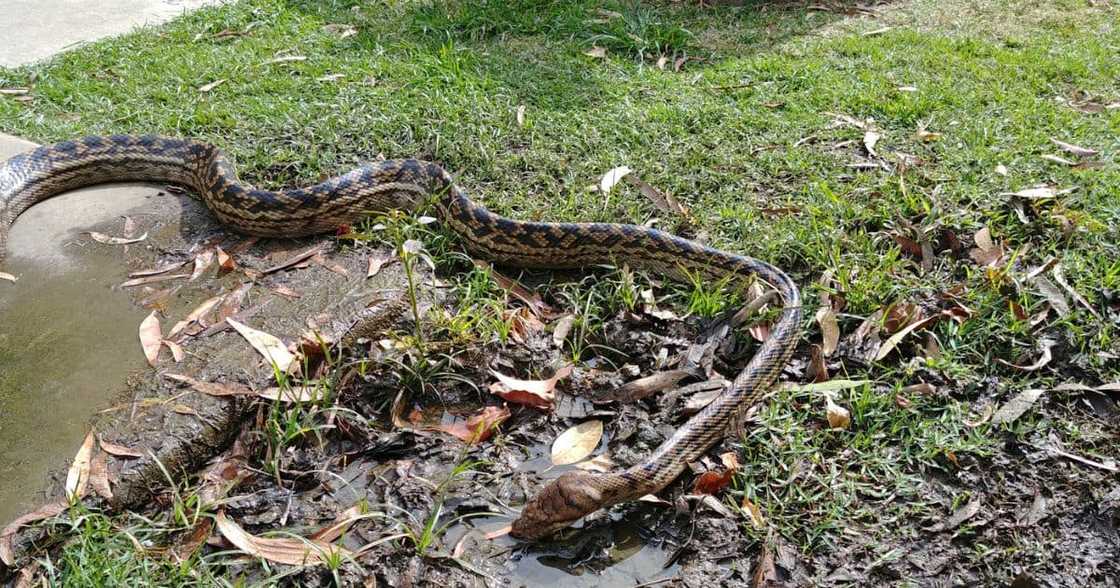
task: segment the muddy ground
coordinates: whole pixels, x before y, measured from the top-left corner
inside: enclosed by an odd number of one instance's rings
[[[328,342],[330,361],[309,351],[308,374],[331,381],[331,399],[297,409],[283,403],[208,397],[165,377],[170,372],[220,384],[267,388],[273,375],[246,344],[220,323],[191,325],[182,344],[188,355],[181,365],[164,356],[155,370],[135,374],[129,391],[94,421],[102,440],[144,451],[141,459],[107,456],[114,500],[88,499],[94,507],[116,512],[128,508],[154,519],[177,501],[154,457],[253,535],[282,530],[302,537],[330,525],[342,513],[360,513],[337,542],[360,555],[338,567],[263,567],[256,561],[227,562],[229,576],[299,585],[451,586],[592,585],[994,585],[1034,586],[1115,585],[1119,574],[1120,479],[1106,464],[1087,465],[1055,452],[1053,439],[1017,439],[994,428],[986,434],[1004,438],[992,453],[953,455],[901,475],[920,480],[913,495],[888,489],[856,497],[850,518],[810,542],[807,529],[784,533],[745,507],[740,483],[714,487],[714,498],[696,494],[697,479],[708,470],[723,472],[725,452],[754,451],[767,437],[729,438],[654,500],[616,507],[543,544],[522,544],[500,533],[535,489],[572,466],[551,466],[548,449],[560,432],[581,421],[602,420],[606,430],[595,451],[620,467],[640,461],[745,363],[758,343],[751,335],[728,335],[727,315],[703,320],[649,304],[607,317],[580,364],[558,384],[549,410],[508,403],[488,390],[496,372],[523,378],[544,377],[570,363],[557,332],[570,310],[557,299],[507,299],[516,333],[504,344],[489,342],[458,349],[433,337],[425,352],[432,363],[417,385],[418,350],[398,343],[416,330],[410,314],[399,302],[406,285],[399,262],[367,281],[368,258],[387,258],[390,250],[337,240],[255,243],[221,232],[189,203],[180,222],[142,226],[152,240],[124,257],[130,270],[192,260],[207,243],[231,251],[237,268],[226,272],[215,266],[194,282],[135,290],[133,301],[176,318],[211,295],[242,297],[230,315],[292,343],[313,328]],[[1042,417],[1095,428],[1118,417],[1116,395],[1072,391],[1041,406]],[[822,468],[860,469],[849,448],[837,444],[807,458],[783,479],[759,480],[764,487],[798,484]],[[479,412],[484,405],[511,410],[494,437],[472,445],[439,430]],[[208,523],[170,536],[166,549],[198,549],[210,555],[235,548]],[[457,304],[440,274],[416,265],[424,306],[454,312]],[[679,383],[654,387],[646,398],[618,401],[621,384],[666,370],[683,370]],[[942,375],[927,374],[947,401],[975,402],[993,397],[994,383],[959,388]],[[46,527],[17,542],[24,556],[49,554],[67,540],[59,527]],[[812,352],[805,346],[782,374],[783,382],[804,383]],[[268,271],[319,245],[326,256],[305,266]],[[307,428],[277,443],[276,426],[293,417]],[[519,276],[530,287],[579,276],[534,274]],[[396,300],[364,330],[351,330],[368,308],[382,308]],[[862,360],[858,349],[842,347],[832,367]],[[554,314],[538,318],[526,307],[550,306]],[[793,401],[813,411],[819,399],[801,397]],[[829,428],[822,411],[815,434]],[[430,544],[419,538],[431,522]]]

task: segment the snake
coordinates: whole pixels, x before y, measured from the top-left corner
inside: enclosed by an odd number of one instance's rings
[[[396,210],[412,212],[431,202],[440,221],[460,238],[467,253],[504,266],[546,269],[575,269],[601,265],[624,266],[682,280],[697,276],[714,280],[729,278],[741,286],[748,280],[761,280],[775,290],[781,302],[779,315],[753,357],[715,400],[685,422],[644,460],[625,469],[600,473],[573,468],[548,482],[528,500],[511,526],[512,537],[530,541],[546,538],[601,509],[628,502],[664,489],[739,423],[746,408],[758,403],[775,383],[799,340],[802,315],[799,287],[786,273],[765,261],[718,249],[650,227],[617,223],[538,222],[517,220],[495,214],[469,197],[446,170],[436,163],[411,158],[373,162],[309,187],[274,190],[259,189],[241,182],[230,159],[216,146],[200,140],[149,135],[94,136],[42,146],[0,162],[0,262],[10,225],[30,206],[60,193],[107,182],[156,182],[183,187],[194,193],[223,225],[239,233],[260,237],[293,238],[328,233],[373,214]]]

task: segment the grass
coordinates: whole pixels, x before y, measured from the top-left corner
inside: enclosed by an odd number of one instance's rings
[[[829,272],[846,304],[839,319],[845,336],[876,310],[904,301],[934,308],[951,286],[974,315],[965,322],[941,321],[933,330],[941,346],[940,358],[913,360],[906,340],[903,358],[843,366],[843,377],[874,379],[877,385],[840,393],[854,420],[850,433],[820,430],[823,398],[783,391],[759,414],[760,425],[742,440],[746,466],[735,491],[764,507],[770,526],[808,552],[826,548],[852,523],[944,513],[921,491],[923,470],[950,471],[962,454],[982,460],[1006,441],[1057,431],[1071,451],[1116,456],[1104,423],[1083,408],[1065,407],[1067,422],[1031,414],[1002,429],[962,425],[985,403],[1000,401],[1027,387],[1118,381],[1115,296],[1120,287],[1120,176],[1114,158],[1120,143],[1120,108],[1086,114],[1074,106],[1088,99],[1102,105],[1120,102],[1117,13],[1076,0],[1058,0],[1041,7],[1019,0],[944,3],[914,0],[884,7],[880,21],[846,18],[793,3],[750,1],[742,8],[698,8],[694,4],[605,0],[393,2],[251,0],[189,14],[163,27],[95,43],[44,64],[0,72],[0,87],[31,87],[30,102],[0,96],[0,130],[43,142],[99,133],[154,132],[207,138],[232,153],[244,178],[266,187],[312,181],[379,156],[439,160],[477,198],[499,213],[530,220],[657,221],[668,230],[690,230],[714,245],[754,255],[786,268],[806,290],[806,343],[821,341],[813,316],[822,273]],[[454,268],[456,309],[429,318],[435,333],[417,330],[414,344],[424,348],[433,336],[455,342],[506,340],[505,295],[481,272],[454,258],[454,240],[417,224],[388,237],[395,247],[419,237],[438,266]],[[568,350],[575,360],[596,353],[597,330],[609,315],[638,306],[650,278],[621,269],[588,283],[557,281],[544,290],[577,318]],[[924,270],[894,237],[953,233],[966,243],[983,226],[1017,256],[992,270],[942,252]],[[1059,259],[1070,284],[1105,318],[1100,321],[1075,301],[1068,316],[1051,315],[1038,327],[1017,317],[1012,301],[1033,317],[1047,302],[1037,291],[1014,283],[1050,258]],[[607,169],[624,164],[693,210],[694,225],[661,213],[625,182],[609,195],[587,191]],[[735,294],[698,281],[657,291],[683,312],[712,317],[727,309]],[[1101,167],[1073,168],[1041,159],[1059,152],[1051,138],[1098,149]],[[947,396],[911,397],[905,408],[882,389],[897,390],[935,374]],[[863,168],[865,129],[835,122],[840,114],[871,125],[881,136],[876,148],[888,166]],[[1020,372],[994,360],[1031,363],[1043,336],[1058,340],[1053,364],[1038,372]],[[1052,199],[1018,201],[1004,194],[1040,184],[1074,190]],[[586,55],[593,46],[607,49],[606,59]],[[422,391],[431,379],[426,372],[415,375]],[[197,88],[225,79],[207,93]]]

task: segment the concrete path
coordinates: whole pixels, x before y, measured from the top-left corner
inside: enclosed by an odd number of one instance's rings
[[[14,67],[45,59],[89,41],[113,35],[125,33],[137,27],[162,23],[190,10],[209,4],[217,4],[222,0],[2,0],[0,6],[0,67]]]

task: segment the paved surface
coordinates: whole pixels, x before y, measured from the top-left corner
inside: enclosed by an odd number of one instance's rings
[[[89,188],[68,193],[31,207],[16,220],[9,235],[8,254],[14,257],[24,258],[47,264],[56,272],[71,267],[75,256],[66,254],[67,243],[73,240],[80,230],[120,217],[151,202],[158,190],[150,186],[131,184],[126,186],[108,186]],[[34,148],[36,144],[26,140],[0,133],[0,161]]]
[[[189,10],[209,4],[217,4],[222,0],[0,0],[0,66],[13,67],[45,59],[86,42],[108,36],[125,33],[137,27],[165,22]]]

